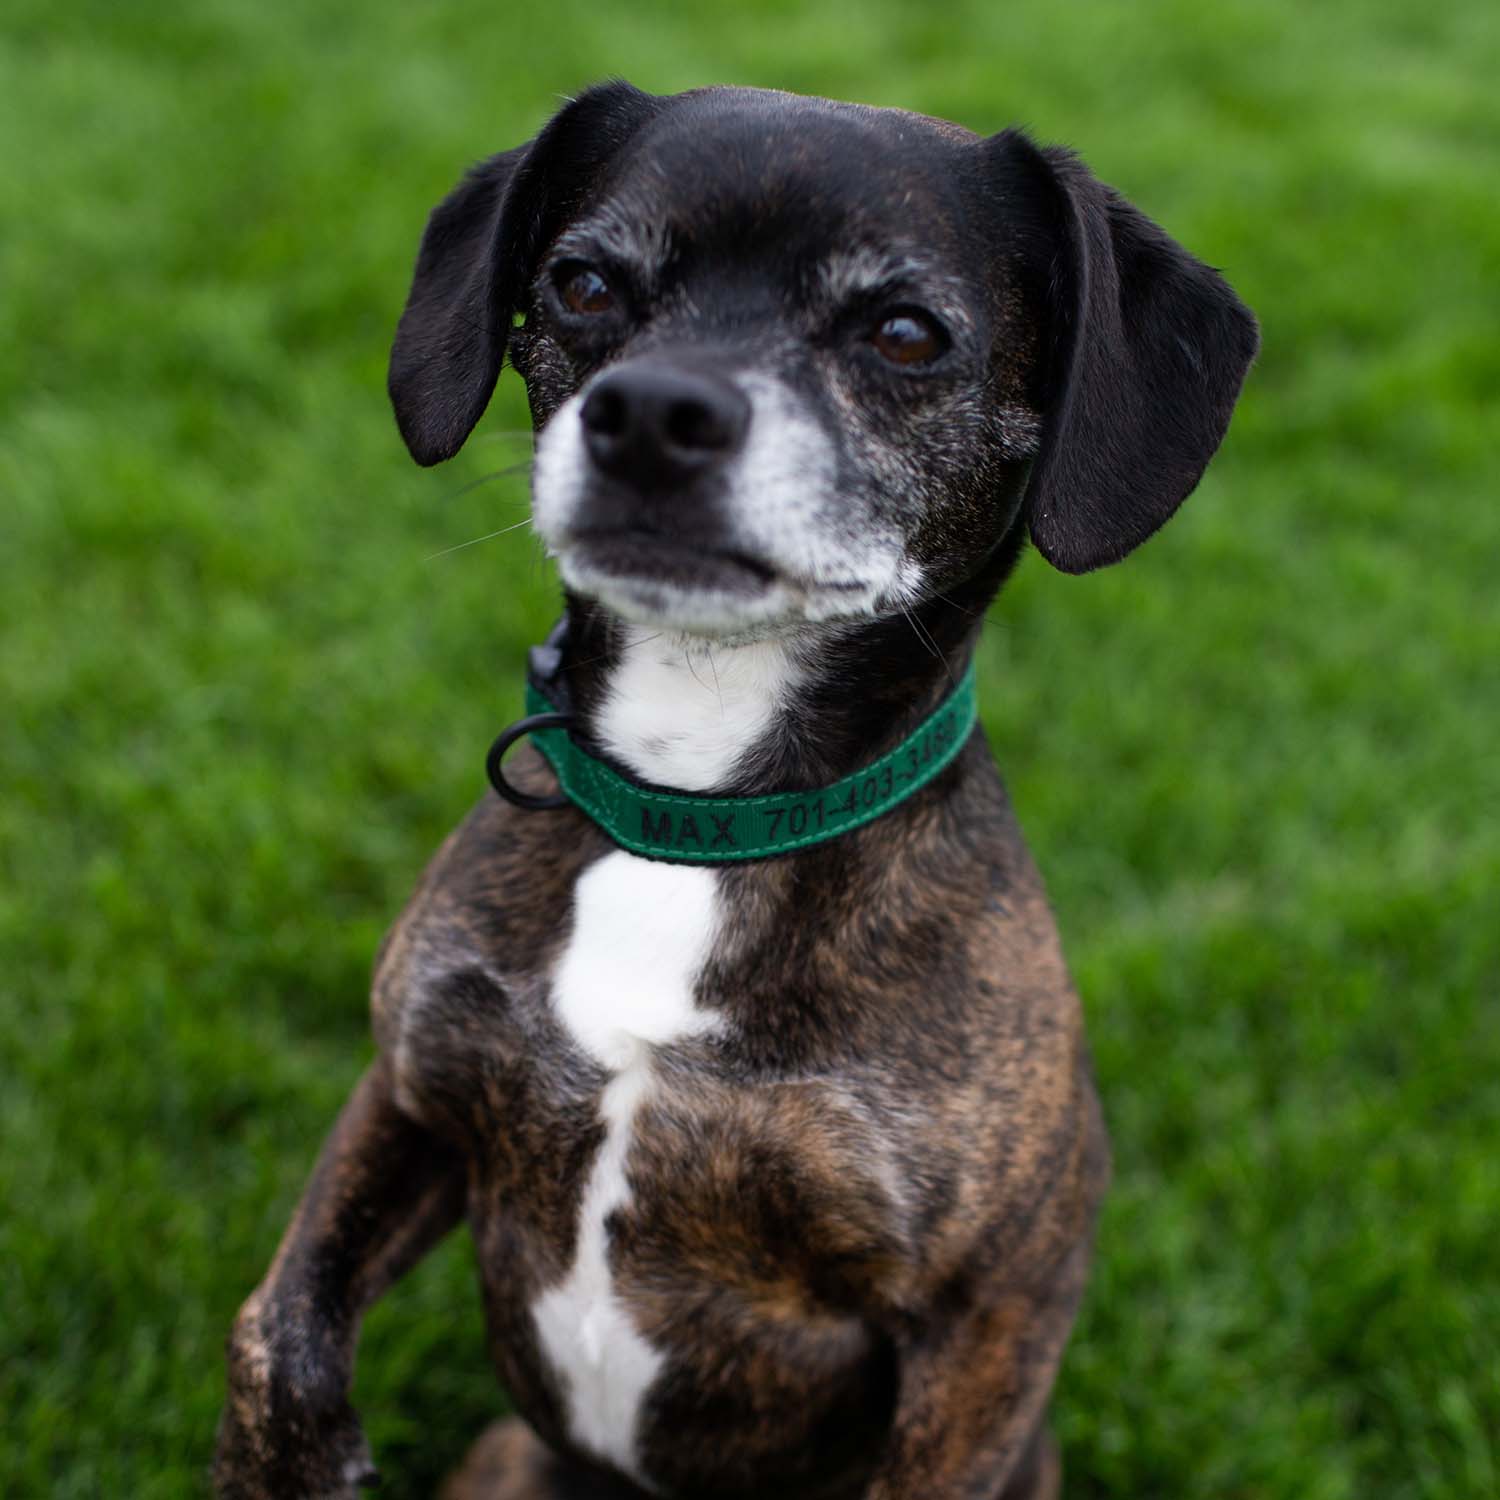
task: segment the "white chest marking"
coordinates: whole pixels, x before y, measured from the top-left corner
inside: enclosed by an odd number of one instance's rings
[[[740,759],[770,727],[781,699],[796,679],[797,670],[785,642],[773,639],[737,645],[707,643],[633,627],[596,724],[608,748],[636,774],[665,786],[692,792],[707,791],[725,782]]]
[[[553,977],[553,1008],[578,1045],[613,1074],[599,1101],[606,1132],[581,1201],[576,1256],[568,1276],[537,1299],[532,1309],[542,1351],[566,1382],[570,1433],[577,1443],[644,1483],[636,1462],[636,1431],[641,1403],[663,1364],[662,1355],[641,1337],[612,1285],[607,1218],[630,1199],[627,1163],[635,1115],[652,1086],[651,1048],[709,1030],[714,1018],[694,1006],[695,981],[710,951],[717,923],[717,876],[711,868],[664,865],[617,850],[587,869],[575,889],[572,933]]]

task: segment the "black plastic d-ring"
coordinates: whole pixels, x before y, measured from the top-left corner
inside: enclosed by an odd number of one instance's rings
[[[536,731],[572,727],[572,715],[554,712],[534,715],[521,719],[505,729],[492,744],[486,759],[486,770],[491,783],[499,795],[516,806],[529,810],[557,809],[569,805],[569,797],[560,793],[549,796],[537,796],[520,791],[505,779],[502,765],[504,754],[516,740]]]

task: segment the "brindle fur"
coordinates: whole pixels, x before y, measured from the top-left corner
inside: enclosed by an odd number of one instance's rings
[[[662,1089],[638,1121],[630,1172],[636,1196],[611,1226],[615,1277],[645,1336],[669,1354],[671,1374],[653,1394],[642,1424],[642,1463],[673,1494],[828,1496],[966,1494],[978,1474],[994,1496],[1038,1425],[1076,1303],[1107,1156],[1075,999],[1041,888],[979,734],[951,770],[889,817],[828,845],[730,872],[735,933],[707,977],[700,1000],[733,1021],[722,1037],[679,1046],[661,1059]],[[309,1413],[343,1413],[354,1317],[416,1248],[408,1219],[418,1180],[434,1203],[421,1248],[464,1209],[478,1249],[493,1356],[515,1404],[557,1453],[570,1454],[558,1397],[536,1347],[529,1305],[571,1262],[578,1195],[601,1132],[594,1108],[605,1076],[572,1049],[548,1010],[540,977],[566,935],[567,889],[610,846],[578,812],[527,814],[489,797],[445,845],[381,954],[373,995],[381,1059],[351,1103],[264,1286],[241,1319],[235,1367],[251,1363],[246,1327],[321,1328],[339,1355],[310,1363],[299,1384]],[[405,1152],[452,1178],[462,1160],[466,1187],[433,1194],[430,1166],[404,1172],[368,1116],[375,1102],[410,1133]],[[567,1488],[591,1466],[576,1453],[541,1496],[608,1492]],[[529,755],[513,773],[523,786],[543,790],[551,774]]]
[[[1044,1411],[1077,1305],[1109,1165],[1080,1017],[1043,890],[980,732],[945,772],[878,822],[789,856],[721,869],[722,930],[694,1000],[723,1024],[656,1052],[653,1087],[632,1124],[628,1199],[607,1221],[613,1289],[665,1364],[639,1415],[638,1464],[663,1494],[803,1500],[1054,1500],[1060,1479]],[[780,723],[742,758],[724,792],[768,792],[835,780],[899,742],[945,694],[973,650],[983,612],[1031,534],[1057,565],[1076,571],[1120,557],[1171,514],[1216,446],[1254,346],[1254,324],[1224,284],[1061,153],[1041,153],[1014,132],[987,141],[918,117],[729,90],[653,101],[619,84],[570,104],[533,144],[479,167],[433,217],[392,363],[392,392],[407,440],[424,463],[454,452],[489,398],[514,313],[531,309],[515,350],[540,428],[608,356],[562,347],[534,284],[543,253],[603,188],[621,143],[675,109],[688,124],[637,153],[609,213],[646,212],[652,190],[682,200],[689,223],[754,200],[739,237],[876,233],[903,181],[921,233],[975,280],[971,316],[986,325],[964,385],[931,387],[903,414],[888,391],[848,418],[868,439],[845,454],[854,519],[907,504],[910,547],[934,585],[904,613],[820,633]],[[449,1500],[568,1500],[644,1493],[571,1447],[562,1392],[539,1347],[531,1306],[573,1263],[582,1190],[604,1133],[597,1105],[609,1076],[570,1039],[549,1004],[549,974],[569,936],[573,886],[613,845],[574,808],[529,813],[487,796],[444,845],[381,951],[372,995],[379,1056],[341,1116],[270,1271],[236,1320],[215,1481],[226,1500],[353,1495],[370,1464],[347,1394],[359,1317],[392,1280],[461,1218],[475,1238],[493,1358],[519,1414],[485,1433],[445,1492]],[[754,199],[759,146],[719,154],[750,183],[733,191],[682,178],[698,121],[783,124],[794,169]],[[594,603],[570,596],[563,677],[587,733],[623,647],[615,619]],[[661,306],[656,342],[684,337],[684,306],[723,308],[702,288]],[[524,748],[507,772],[524,790],[555,789],[546,763]],[[849,392],[805,371],[809,401],[841,408]],[[838,176],[861,132],[891,149]]]

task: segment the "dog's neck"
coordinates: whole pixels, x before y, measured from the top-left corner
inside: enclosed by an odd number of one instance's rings
[[[618,649],[589,724],[590,737],[634,776],[657,785],[689,792],[708,792],[742,781],[753,757],[785,734],[789,708],[805,677],[804,659],[816,651],[789,638],[775,637],[745,642],[709,642],[623,623],[614,634]]]
[[[890,618],[803,626],[794,631],[742,641],[710,641],[628,623],[596,604],[570,597],[562,671],[584,735],[624,772],[646,783],[683,792],[750,795],[825,785],[859,769],[895,745],[952,690],[972,653],[988,601],[1015,560],[1018,544],[999,548],[974,578]]]

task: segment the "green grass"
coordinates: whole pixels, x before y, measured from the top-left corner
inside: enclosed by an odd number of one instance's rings
[[[0,1493],[31,1498],[200,1494],[222,1387],[220,1343],[238,1301],[261,1273],[327,1124],[368,1056],[364,992],[372,950],[429,852],[482,789],[482,750],[518,705],[520,650],[550,622],[556,586],[522,531],[434,559],[429,555],[523,517],[524,478],[462,486],[527,454],[520,384],[508,375],[479,441],[436,474],[409,466],[384,404],[382,364],[423,215],[468,160],[526,137],[567,91],[612,72],[663,92],[708,81],[752,82],[918,107],[988,129],[1015,120],[1067,142],[1231,279],[1263,317],[1266,347],[1223,455],[1175,525],[1119,570],[1070,581],[1031,558],[994,612],[981,667],[987,724],[1055,901],[1087,1009],[1118,1162],[1096,1273],[1056,1404],[1073,1496],[1475,1500],[1500,1494],[1500,517],[1493,452],[1500,385],[1500,13],[1487,3],[973,3],[697,8],[674,4],[270,4],[223,0],[173,6],[9,0],[0,31],[0,694],[0,1373]],[[456,1237],[371,1318],[356,1393],[393,1493],[422,1495],[495,1406],[467,1243]]]

